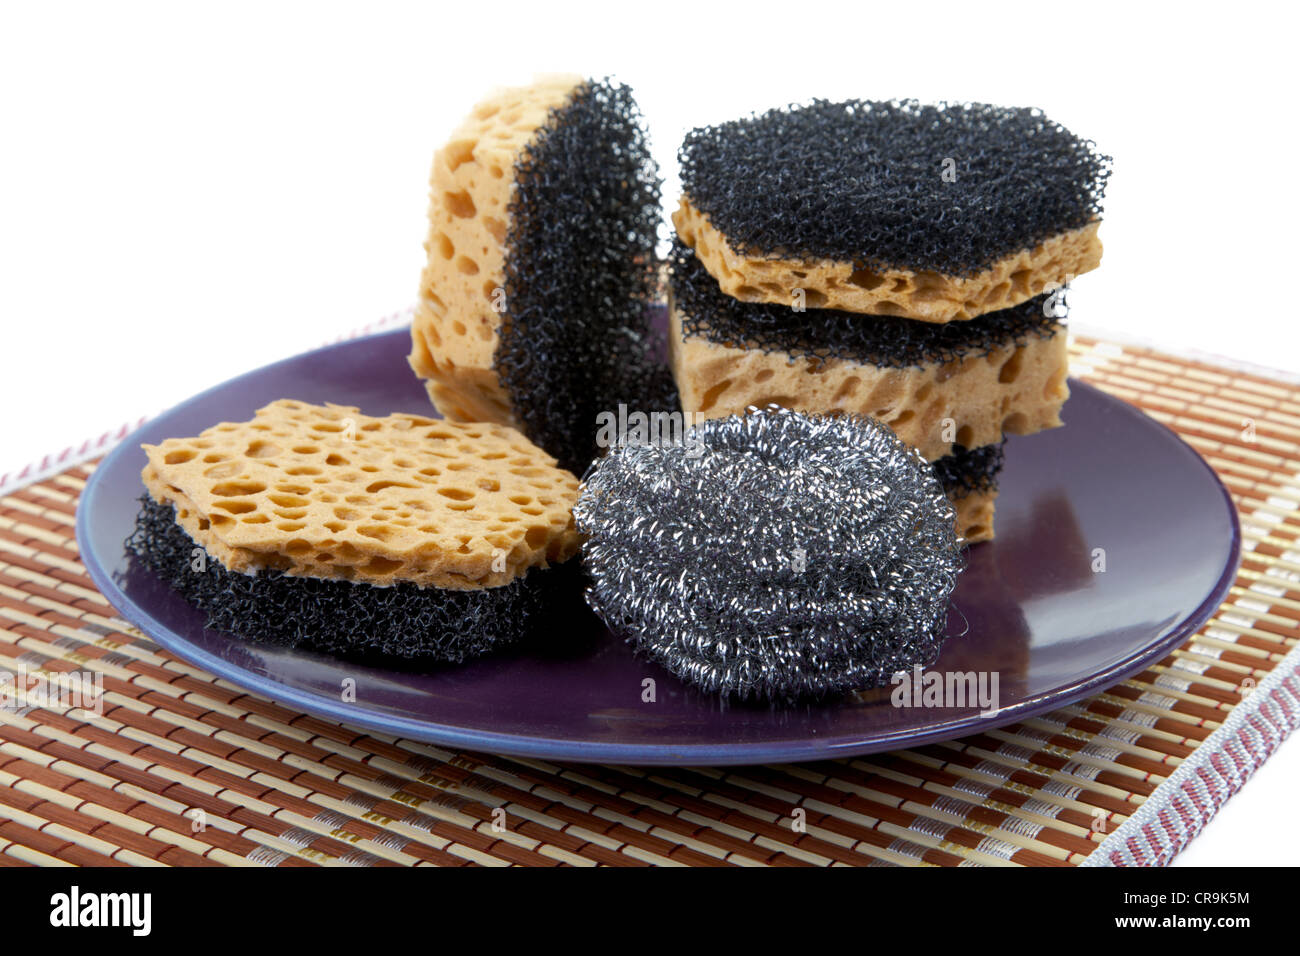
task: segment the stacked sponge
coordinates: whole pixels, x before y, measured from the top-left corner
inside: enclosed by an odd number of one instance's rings
[[[1066,339],[1060,290],[1069,280],[1100,265],[1101,247],[1097,232],[1110,159],[1038,111],[979,105],[817,101],[690,132],[680,151],[684,195],[673,218],[677,235],[671,255],[670,358],[684,410],[712,419],[774,404],[812,413],[858,413],[882,420],[934,465],[956,509],[958,533],[968,541],[989,540],[1004,434],[1028,434],[1061,425],[1060,410],[1068,396]]]

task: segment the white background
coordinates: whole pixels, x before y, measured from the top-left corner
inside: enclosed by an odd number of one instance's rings
[[[0,472],[173,403],[251,367],[309,348],[412,302],[421,265],[426,178],[432,151],[479,96],[493,86],[527,82],[537,71],[612,75],[633,86],[651,128],[670,203],[676,199],[675,148],[688,128],[815,96],[970,100],[1040,107],[1115,158],[1103,229],[1105,265],[1077,281],[1071,299],[1075,325],[1300,371],[1296,301],[1295,17],[1284,4],[974,4],[657,3],[255,4],[21,4],[0,0],[0,399],[4,412]],[[1189,863],[1295,862],[1300,846],[1292,795],[1300,776],[1300,745],[1292,743],[1185,854]]]

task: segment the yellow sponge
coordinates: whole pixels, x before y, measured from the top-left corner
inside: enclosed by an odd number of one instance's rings
[[[261,408],[250,422],[219,424],[192,438],[175,438],[144,447],[149,459],[142,476],[153,500],[174,505],[178,524],[228,570],[248,573],[275,568],[291,575],[389,585],[402,582],[451,590],[502,586],[533,568],[567,560],[580,545],[571,512],[577,495],[578,480],[515,430],[498,424],[461,424],[401,414],[375,419],[353,408],[282,400]]]

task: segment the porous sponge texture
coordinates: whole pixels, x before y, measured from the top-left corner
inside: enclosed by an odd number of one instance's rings
[[[823,258],[788,258],[739,253],[686,197],[672,217],[678,234],[727,295],[747,303],[772,303],[789,307],[799,294],[807,307],[898,317],[932,323],[965,320],[1017,305],[1100,266],[1102,252],[1097,221],[1050,237],[1032,248],[1014,251],[971,276],[946,275],[935,271],[874,267],[855,261],[842,261]]]
[[[570,470],[581,472],[598,452],[595,439],[597,415],[622,403],[649,409],[676,407],[671,377],[662,358],[655,359],[648,308],[659,292],[655,247],[661,218],[658,173],[631,89],[615,83],[568,77],[501,94],[481,105],[434,160],[428,257],[412,336],[411,366],[426,380],[431,399],[447,418],[511,423]]]
[[[797,310],[789,305],[742,302],[724,294],[690,248],[676,239],[669,254],[671,295],[682,314],[684,331],[722,344],[743,343],[747,347],[821,360],[844,357],[865,364],[894,368],[947,362],[968,356],[987,355],[997,347],[1053,334],[1061,327],[1063,304],[1057,297],[1045,295],[967,322],[926,323],[890,316],[877,316],[870,319],[837,310],[812,308]]]
[[[994,489],[958,495],[947,494],[955,512],[955,531],[958,538],[969,544],[993,540],[995,536],[994,525],[995,505],[998,492]]]
[[[710,419],[741,413],[748,407],[772,404],[808,413],[853,413],[881,420],[931,462],[950,454],[956,444],[970,448],[999,443],[1006,434],[1028,434],[1061,425],[1060,410],[1069,395],[1067,335],[1060,325],[1052,333],[994,347],[985,354],[972,354],[945,361],[906,367],[883,367],[845,358],[796,357],[780,350],[765,351],[736,344],[723,344],[683,332],[683,316],[674,301],[670,313],[669,354],[683,409]]]
[[[578,480],[515,430],[493,423],[463,424],[401,414],[378,418],[363,415],[355,408],[281,400],[258,410],[251,422],[219,424],[192,438],[175,438],[144,447],[149,459],[142,476],[153,500],[174,506],[178,522],[191,538],[231,572],[252,573],[265,569],[296,576],[353,581],[383,586],[406,582],[427,588],[468,589],[502,586],[532,569],[569,559],[580,545],[572,517]]]
[[[933,468],[955,513],[954,525],[957,536],[968,544],[994,539],[994,514],[999,478],[1004,462],[1004,446],[1000,443],[972,449],[956,448],[953,453],[933,463]]]
[[[1083,228],[1099,218],[1111,159],[1037,110],[979,104],[820,100],[689,132],[679,152],[683,192],[739,254],[857,262],[874,270],[897,269],[957,276],[977,274],[1014,252],[1031,249],[1053,236]]]
[[[499,90],[480,102],[435,155],[430,177],[429,230],[417,308],[412,327],[411,366],[425,382],[434,405],[447,419],[518,425],[492,364],[505,304],[504,250],[517,157],[546,122],[551,111],[565,104],[584,80],[575,74],[541,79],[529,86]]]
[[[576,614],[583,614],[581,570],[577,561],[533,571],[500,587],[465,590],[426,588],[404,581],[389,587],[373,587],[364,582],[294,576],[273,568],[249,575],[227,570],[216,560],[199,569],[194,566],[194,541],[180,525],[172,505],[146,497],[126,548],[206,616],[205,626],[249,640],[310,649],[351,658],[398,657],[422,661],[459,662],[534,635],[552,640],[560,627],[572,631]]]

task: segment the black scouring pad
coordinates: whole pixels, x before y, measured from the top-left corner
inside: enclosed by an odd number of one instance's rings
[[[693,430],[694,440],[678,444],[621,446],[591,466],[574,512],[579,530],[590,535],[583,552],[589,575],[588,603],[608,625],[677,676],[706,690],[742,698],[781,700],[823,696],[882,685],[895,673],[934,661],[945,636],[948,599],[964,561],[953,531],[954,513],[932,469],[880,422],[858,417],[817,418],[775,407],[702,423]]]
[[[781,304],[743,302],[723,293],[689,246],[675,237],[670,254],[671,272],[670,286],[674,305],[680,313],[684,335],[702,337],[716,344],[785,353],[793,357],[823,360],[842,359],[860,364],[897,368],[946,363],[961,358],[985,355],[1010,343],[1021,344],[1031,337],[1051,337],[1062,328],[1062,316],[1053,293],[1042,294],[1018,305],[959,322],[932,323],[885,315],[865,317],[833,309],[808,309],[801,313]]]
[[[1084,226],[1099,216],[1111,159],[1035,109],[973,104],[922,105],[912,100],[885,102],[819,100],[690,132],[680,151],[682,190],[736,251],[751,256],[801,257],[863,262],[880,269],[929,270],[951,276],[971,276],[1010,254],[1033,247],[1052,236]]]
[[[932,467],[944,490],[951,500],[975,493],[986,493],[996,491],[998,486],[998,477],[1004,463],[1004,441],[968,450],[960,445],[955,445],[952,453],[933,462]]]
[[[578,601],[580,582],[576,561],[530,572],[504,586],[467,590],[447,590],[404,583],[383,587],[368,584],[288,575],[278,570],[263,570],[251,575],[229,571],[216,560],[208,557],[199,571],[194,566],[195,541],[178,525],[173,507],[145,495],[127,549],[207,617],[207,627],[253,640],[353,657],[386,656],[432,662],[461,662],[518,641],[533,631],[544,617]]]
[[[505,300],[509,307],[500,327],[493,365],[525,435],[557,458],[561,466],[580,474],[597,453],[595,434],[598,413],[624,404],[646,410],[677,409],[676,391],[667,365],[653,357],[649,307],[658,293],[656,242],[660,218],[660,181],[630,88],[609,81],[581,83],[565,106],[555,109],[517,160],[505,242]]]

